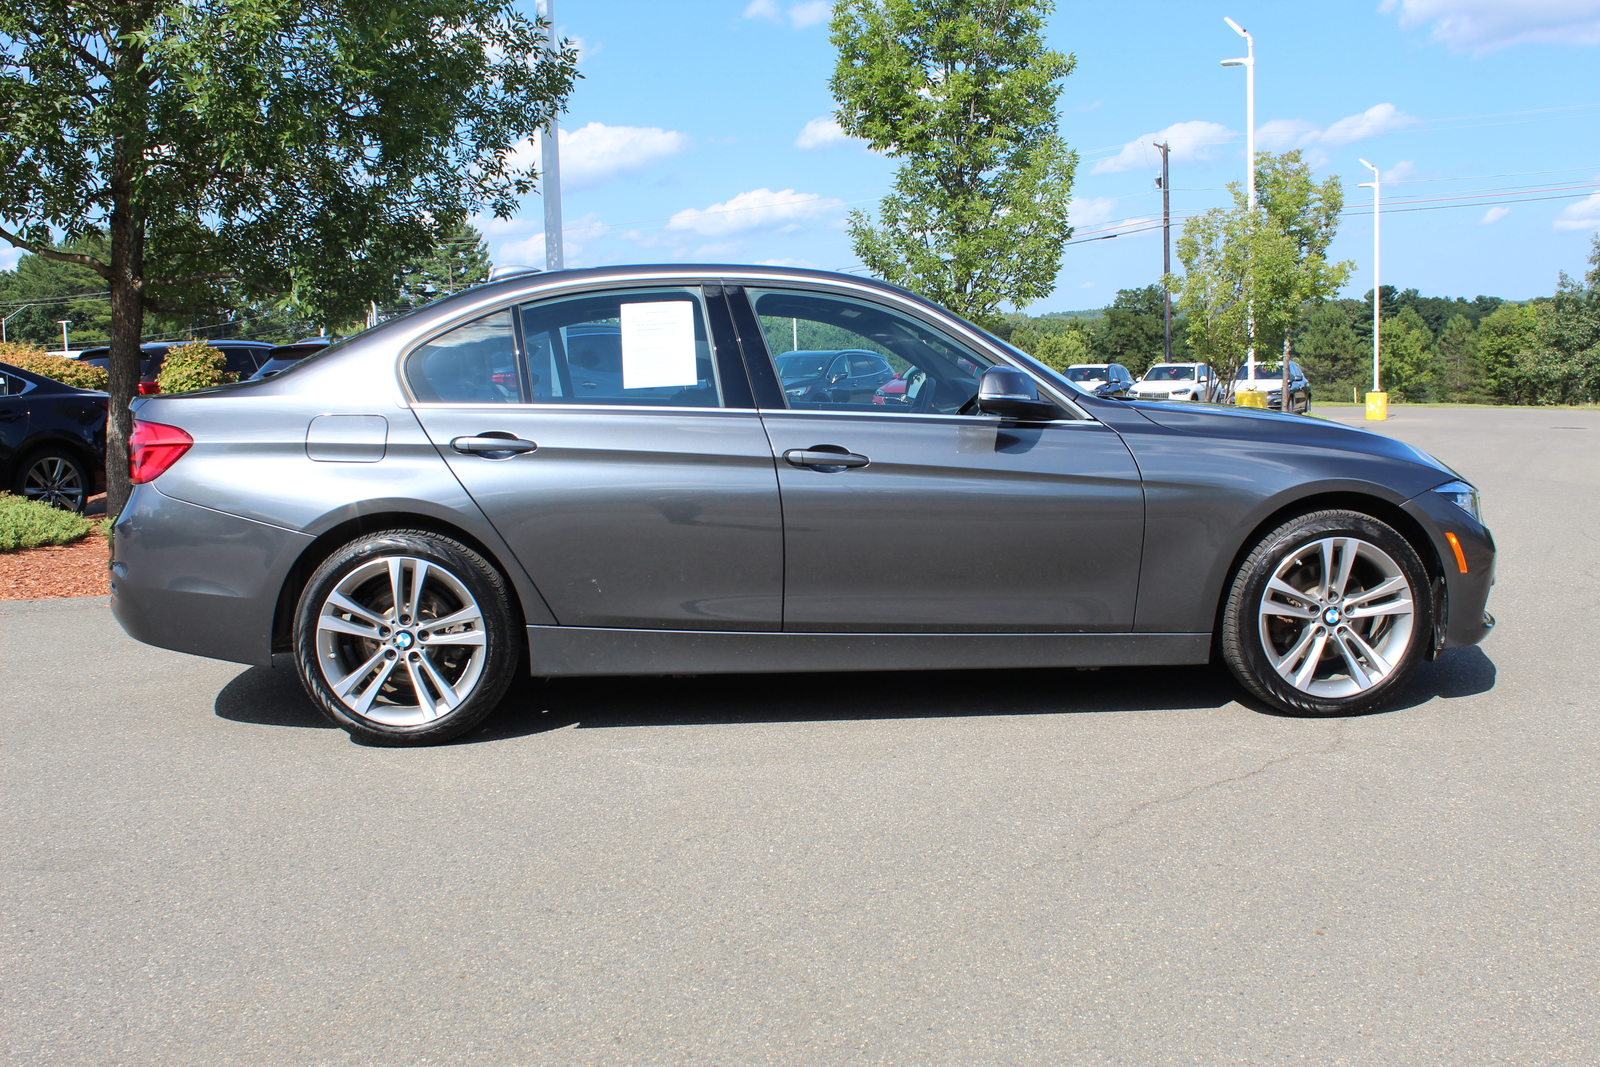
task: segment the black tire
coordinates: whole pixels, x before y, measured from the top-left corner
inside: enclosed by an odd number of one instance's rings
[[[1369,515],[1345,510],[1324,510],[1295,517],[1261,538],[1245,557],[1230,586],[1222,618],[1221,644],[1224,661],[1245,689],[1281,711],[1298,716],[1347,716],[1375,711],[1401,691],[1427,649],[1433,631],[1432,600],[1426,571],[1413,546],[1393,528]],[[1345,584],[1330,595],[1342,575]]]
[[[335,723],[362,742],[387,746],[426,745],[457,737],[479,724],[499,704],[521,661],[521,646],[504,578],[480,554],[449,538],[429,531],[397,530],[362,536],[339,549],[316,570],[302,591],[296,611],[293,642],[298,674],[308,694]],[[458,620],[432,630],[428,624],[443,619]]]
[[[33,452],[18,466],[12,489],[14,495],[40,501],[69,512],[82,513],[93,490],[93,476],[88,466],[79,456],[65,449],[52,446]]]

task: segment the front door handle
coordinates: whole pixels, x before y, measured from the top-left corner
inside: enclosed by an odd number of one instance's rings
[[[867,457],[849,452],[838,446],[821,445],[806,449],[791,449],[784,453],[784,459],[793,466],[828,472],[834,472],[846,469],[865,467],[870,461]]]
[[[504,436],[484,434],[476,436],[464,436],[455,438],[450,441],[451,447],[458,452],[465,454],[494,456],[526,453],[536,451],[538,447],[535,442],[520,439],[508,434]]]

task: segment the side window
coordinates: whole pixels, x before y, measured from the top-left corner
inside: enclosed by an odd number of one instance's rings
[[[977,395],[979,376],[993,361],[964,348],[912,318],[877,305],[842,297],[809,292],[749,289],[751,299],[790,409],[804,410],[853,410],[866,412],[956,414]],[[849,378],[834,382],[836,363],[848,368]]]
[[[221,349],[226,359],[228,371],[237,375],[240,381],[250,378],[259,368],[255,358],[256,349],[225,347]]]
[[[406,369],[407,379],[418,399],[425,402],[470,403],[514,403],[519,401],[515,351],[511,312],[504,309],[449,331],[417,349],[408,358]]]
[[[537,404],[593,404],[637,406],[720,407],[722,403],[700,292],[687,287],[592,294],[525,305],[520,310],[532,398]]]

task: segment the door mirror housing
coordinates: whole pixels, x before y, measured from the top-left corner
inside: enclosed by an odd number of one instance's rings
[[[1036,384],[1030,376],[1018,369],[1002,366],[993,366],[985,370],[980,380],[976,406],[981,413],[1026,421],[1048,421],[1057,417],[1058,411],[1053,403],[1040,398]]]

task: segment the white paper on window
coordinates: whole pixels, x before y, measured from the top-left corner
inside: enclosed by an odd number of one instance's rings
[[[670,386],[695,386],[698,382],[694,326],[694,306],[691,301],[671,300],[620,304],[620,319],[624,389]]]

